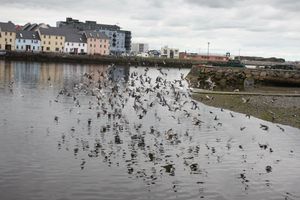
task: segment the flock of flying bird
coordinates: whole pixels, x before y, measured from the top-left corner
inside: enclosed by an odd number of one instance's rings
[[[206,119],[200,113],[202,104],[192,99],[191,90],[185,86],[185,78],[183,73],[178,80],[168,80],[167,69],[157,68],[157,76],[149,75],[149,68],[143,68],[143,71],[134,71],[129,74],[129,81],[122,77],[114,79],[114,73],[118,67],[111,65],[107,71],[96,71],[84,74],[81,82],[73,85],[69,88],[63,88],[54,101],[59,102],[61,96],[67,96],[73,103],[69,112],[78,116],[76,123],[62,134],[58,142],[58,148],[69,150],[72,145],[74,157],[82,157],[79,168],[84,169],[88,163],[86,159],[95,158],[101,158],[109,166],[126,164],[127,173],[134,177],[141,178],[149,185],[153,184],[166,173],[174,177],[177,169],[200,175],[204,178],[208,173],[206,169],[201,166],[200,160],[206,160],[208,164],[212,162],[212,158],[217,162],[221,162],[224,157],[223,147],[229,151],[236,145],[237,149],[243,151],[244,147],[240,144],[233,144],[233,137],[224,142],[217,138],[215,142],[211,143],[202,141],[198,143],[201,132],[210,129],[217,131],[223,125],[218,115],[209,110],[210,123],[205,123]],[[246,172],[242,171],[237,177],[247,188],[249,181],[246,176]],[[275,151],[267,144],[261,144],[257,142],[257,148],[271,153]],[[54,116],[54,121],[59,125],[62,120],[60,116]],[[269,127],[263,124],[259,124],[262,131],[268,131]],[[272,172],[272,166],[268,165],[264,168],[266,173]],[[171,188],[176,192],[179,186],[173,183]],[[236,128],[241,132],[245,130],[246,126]],[[88,113],[83,117],[83,111],[87,107]],[[230,117],[235,118],[234,114],[228,111]],[[204,184],[204,181],[197,181],[196,184]],[[142,165],[143,161],[148,167]],[[281,126],[280,131],[285,131]],[[225,145],[220,147],[220,142]],[[223,113],[228,112],[222,109]]]

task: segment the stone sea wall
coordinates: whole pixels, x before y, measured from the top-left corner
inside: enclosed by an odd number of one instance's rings
[[[12,51],[7,53],[4,55],[0,55],[0,59],[5,60],[18,61],[41,62],[62,62],[71,63],[94,64],[110,64],[135,66],[162,67],[190,68],[195,64],[194,62],[187,60],[188,61],[176,59],[156,58],[150,58],[134,57],[130,56],[126,57],[116,56],[111,56],[89,55],[74,55],[58,53],[42,53],[20,52],[16,52]]]
[[[260,69],[239,68],[217,67],[194,66],[191,70],[187,77],[190,82],[191,87],[197,88],[208,89],[213,86],[218,89],[243,89],[246,87],[253,87],[257,85],[292,86],[300,86],[300,71],[294,70],[282,70]]]

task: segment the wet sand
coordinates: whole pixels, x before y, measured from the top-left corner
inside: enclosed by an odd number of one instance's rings
[[[194,93],[193,98],[207,105],[211,106],[230,110],[236,112],[242,113],[253,116],[268,121],[281,124],[288,125],[295,127],[300,128],[300,97],[280,96],[242,95],[208,94]]]

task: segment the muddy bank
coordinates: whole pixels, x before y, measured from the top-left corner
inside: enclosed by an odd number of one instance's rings
[[[214,94],[206,94],[194,93],[193,98],[207,105],[231,110],[235,112],[244,113],[248,115],[257,117],[258,118],[276,123],[293,126],[294,127],[300,128],[300,97],[273,96],[234,95]]]
[[[129,57],[111,56],[89,55],[74,55],[58,53],[41,53],[19,52],[7,52],[6,55],[0,56],[0,59],[4,60],[15,61],[41,62],[75,63],[88,64],[111,64],[131,66],[133,65],[142,66],[151,66],[149,67],[157,66],[161,67],[184,68],[191,68],[194,63],[192,61],[188,61],[176,59],[154,58]]]

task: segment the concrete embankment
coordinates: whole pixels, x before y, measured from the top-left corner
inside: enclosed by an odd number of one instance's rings
[[[267,85],[296,86],[300,86],[300,70],[282,70],[260,69],[237,68],[217,67],[194,66],[191,70],[187,77],[190,82],[190,86],[197,88],[209,89],[213,81],[216,89],[240,89],[242,90],[246,87],[254,87],[260,85]],[[212,81],[206,81],[210,79]]]
[[[127,65],[146,66],[151,67],[153,66],[166,67],[187,68],[191,68],[195,63],[191,62],[193,61],[175,59],[155,58],[128,57],[113,56],[87,55],[74,55],[55,53],[39,53],[11,52],[7,52],[6,55],[0,56],[0,59],[15,61],[44,62],[60,62],[71,63],[94,64],[106,64]]]

